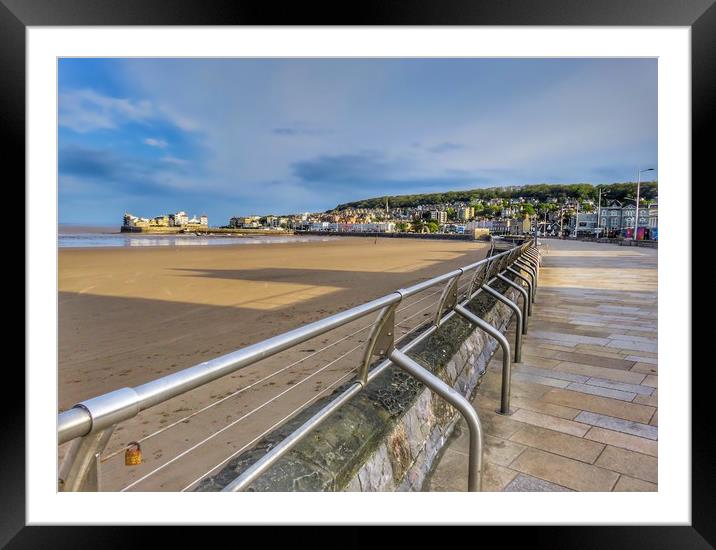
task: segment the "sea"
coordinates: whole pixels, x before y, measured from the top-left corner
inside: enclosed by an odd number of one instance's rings
[[[58,226],[58,248],[135,247],[181,246],[207,246],[269,244],[324,241],[337,239],[337,237],[281,235],[242,236],[218,234],[214,235],[198,236],[194,234],[168,235],[121,233],[117,225],[109,226],[88,226],[62,224]]]

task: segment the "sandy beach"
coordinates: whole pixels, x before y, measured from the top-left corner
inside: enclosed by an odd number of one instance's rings
[[[234,350],[482,258],[487,246],[475,242],[405,239],[339,238],[324,242],[205,247],[115,248],[60,249],[59,256],[59,407],[62,411],[78,401],[125,386],[134,386]],[[329,337],[327,335],[144,412],[117,429],[105,453],[102,471],[103,490],[183,490],[231,454],[240,452],[265,430],[312,397],[320,397],[350,379],[349,371],[357,365],[366,332],[351,337],[357,326],[348,325]],[[423,296],[420,304],[405,306],[403,333],[432,313],[433,298]],[[125,467],[120,451],[126,442],[146,437],[142,444],[145,462],[139,467]],[[346,339],[321,353],[321,348],[340,338]]]

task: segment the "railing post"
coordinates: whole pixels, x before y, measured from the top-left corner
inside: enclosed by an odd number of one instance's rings
[[[470,322],[476,325],[481,329],[497,340],[502,349],[502,377],[501,400],[501,406],[497,413],[505,415],[510,415],[510,392],[511,370],[511,357],[510,345],[506,338],[498,329],[477,316],[461,305],[456,305],[454,311],[462,316]]]
[[[519,257],[525,260],[536,269],[538,277],[540,268],[539,260],[532,255],[528,249]]]
[[[525,253],[520,256],[515,260],[517,260],[529,266],[534,270],[537,277],[539,276],[539,265],[529,254]]]
[[[530,302],[533,303],[535,302],[535,298],[534,294],[533,283],[531,279],[527,277],[515,270],[511,267],[507,267],[505,271],[508,271],[520,279],[526,282],[528,286],[528,290],[530,298]],[[531,313],[531,305],[530,307],[530,315]]]
[[[481,491],[483,440],[482,430],[479,418],[473,406],[466,398],[453,388],[403,353],[394,349],[388,357],[393,363],[417,379],[434,392],[444,399],[459,411],[466,421],[469,431],[469,454],[468,491],[472,492]]]
[[[526,250],[528,254],[532,255],[533,259],[535,259],[541,266],[541,261],[542,257],[541,252],[536,248],[530,248]]]
[[[512,309],[517,320],[515,330],[515,340],[514,361],[519,363],[521,360],[522,336],[524,329],[524,321],[522,312],[517,304],[485,283],[482,288],[488,293]]]
[[[537,290],[537,276],[536,272],[532,266],[530,266],[519,260],[517,260],[512,264],[525,271],[526,271],[532,280],[533,288],[533,300],[536,296]]]
[[[531,304],[528,292],[525,288],[511,280],[499,273],[496,277],[518,291],[519,291],[523,298],[522,319],[523,317],[523,334],[527,333],[528,318],[531,314]]]

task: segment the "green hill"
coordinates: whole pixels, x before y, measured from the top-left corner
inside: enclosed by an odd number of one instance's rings
[[[371,198],[338,205],[334,210],[344,210],[350,208],[383,208],[387,197],[391,208],[406,208],[422,205],[459,202],[472,202],[497,198],[509,199],[522,197],[530,199],[536,199],[543,202],[552,199],[563,200],[569,198],[590,199],[597,200],[600,187],[609,199],[622,200],[627,197],[635,197],[637,182],[628,182],[597,186],[582,183],[576,184],[542,184],[522,186],[497,187],[459,191],[450,191],[439,193],[386,196]],[[658,193],[657,182],[641,182],[640,197],[647,200],[655,199]]]

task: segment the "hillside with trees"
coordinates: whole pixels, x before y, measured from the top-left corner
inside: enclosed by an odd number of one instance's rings
[[[495,198],[508,199],[523,197],[527,199],[535,199],[543,203],[556,198],[560,203],[569,198],[573,198],[581,200],[592,199],[596,201],[601,187],[603,198],[614,199],[622,201],[626,198],[635,198],[637,182],[629,182],[603,185],[597,186],[583,183],[575,184],[542,184],[522,186],[497,187],[459,191],[450,191],[439,193],[386,196],[371,198],[338,205],[334,210],[338,211],[353,208],[383,208],[387,197],[391,208],[406,208],[432,204],[446,204],[460,202],[477,204],[482,201],[488,201]],[[647,200],[655,199],[658,193],[657,182],[642,182],[640,189],[640,198]]]

